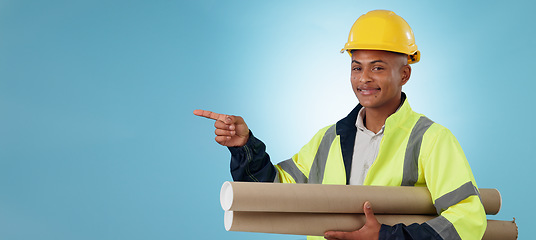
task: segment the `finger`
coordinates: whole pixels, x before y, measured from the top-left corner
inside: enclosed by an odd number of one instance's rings
[[[228,146],[228,141],[232,140],[230,136],[216,136],[215,139],[215,141],[219,143],[219,144],[224,146]]]
[[[224,114],[220,114],[213,112],[205,110],[196,109],[193,113],[197,116],[201,116],[207,118],[215,120],[219,120],[223,122],[224,122],[227,120],[228,116]]]
[[[211,119],[216,120],[217,120],[220,114],[205,110],[197,109],[193,111],[194,115],[199,116],[200,116]]]
[[[232,131],[220,129],[216,129],[215,132],[216,135],[219,136],[233,136],[237,133],[234,131]]]
[[[219,121],[215,121],[214,126],[214,127],[218,129],[231,130],[235,130],[235,125],[233,124],[227,124],[223,122]]]

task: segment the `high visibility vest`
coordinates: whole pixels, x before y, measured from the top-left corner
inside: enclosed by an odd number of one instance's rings
[[[481,239],[486,228],[486,216],[480,200],[478,189],[466,158],[457,140],[449,130],[422,115],[412,111],[406,99],[400,109],[385,121],[384,135],[381,141],[378,155],[369,170],[364,181],[364,185],[395,186],[424,186],[428,188],[439,216],[427,222],[443,239]],[[356,128],[354,123],[361,106],[357,106],[348,116],[337,123],[322,129],[296,154],[291,158],[276,165],[277,173],[276,181],[288,183],[348,184]]]

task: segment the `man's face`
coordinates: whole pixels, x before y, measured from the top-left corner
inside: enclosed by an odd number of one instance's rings
[[[411,72],[411,68],[407,63],[407,56],[386,51],[370,50],[355,50],[352,52],[351,75],[351,81],[353,90],[361,105],[367,108],[381,110],[396,110],[400,103],[402,87],[409,79]]]

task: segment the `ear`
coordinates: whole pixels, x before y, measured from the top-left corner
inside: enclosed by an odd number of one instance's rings
[[[409,64],[405,64],[407,65],[402,66],[401,71],[401,86],[405,85],[409,80],[411,75],[411,66]]]

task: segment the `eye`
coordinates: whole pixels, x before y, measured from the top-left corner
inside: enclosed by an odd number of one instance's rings
[[[355,67],[352,67],[352,71],[361,71],[361,67],[357,66],[353,66]]]
[[[385,69],[381,66],[376,66],[375,67],[374,66],[372,70],[374,71],[378,71],[383,70]]]

